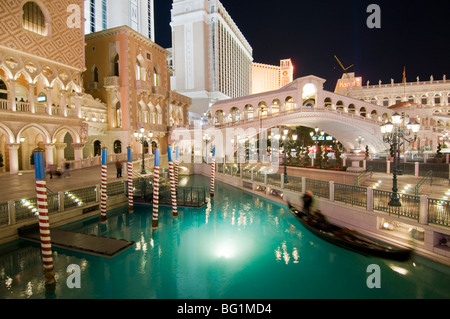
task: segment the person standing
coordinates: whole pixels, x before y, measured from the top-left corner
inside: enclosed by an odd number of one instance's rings
[[[315,212],[317,210],[316,201],[311,190],[307,190],[303,196],[303,212],[307,214],[311,214]]]
[[[123,177],[122,176],[122,164],[118,158],[115,164],[117,172],[117,178]]]

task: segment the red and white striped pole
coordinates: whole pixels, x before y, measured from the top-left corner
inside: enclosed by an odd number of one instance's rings
[[[168,156],[169,172],[170,184],[171,194],[172,210],[173,216],[174,218],[178,217],[177,206],[177,201],[176,186],[174,172],[174,165],[172,155],[172,149],[169,145],[168,150]]]
[[[127,174],[128,182],[127,180],[128,188],[128,195],[129,213],[133,213],[134,209],[133,196],[133,181],[132,170],[133,166],[132,159],[132,153],[131,146],[127,146]]]
[[[178,175],[179,159],[179,149],[180,148],[176,147],[175,154],[175,167],[174,171],[175,185],[178,186]]]
[[[36,188],[37,202],[39,218],[39,227],[41,247],[45,285],[46,286],[53,286],[56,284],[53,261],[50,231],[50,227],[48,211],[47,192],[45,176],[44,154],[44,150],[39,147],[33,150],[34,162],[35,168]]]
[[[158,225],[158,220],[159,212],[158,214],[159,204],[159,175],[160,155],[160,151],[159,149],[155,149],[154,160],[154,166],[153,179],[154,179],[153,186],[153,206],[152,223],[152,227],[157,227]]]
[[[101,195],[100,212],[101,210],[100,221],[105,223],[106,219],[106,210],[107,204],[106,206],[107,198],[107,151],[106,147],[102,147],[102,157],[101,178]]]
[[[214,198],[215,176],[215,147],[213,147],[212,154],[211,174],[210,191],[210,198]]]

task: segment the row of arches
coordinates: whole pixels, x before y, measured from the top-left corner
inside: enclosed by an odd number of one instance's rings
[[[218,125],[228,123],[237,123],[243,120],[249,120],[253,118],[264,118],[270,115],[275,116],[280,113],[293,111],[302,108],[311,109],[317,107],[322,107],[371,119],[377,121],[383,121],[389,117],[389,112],[382,112],[382,110],[365,106],[358,106],[354,103],[345,104],[344,100],[340,99],[334,103],[332,97],[326,97],[320,105],[315,104],[317,96],[312,95],[302,101],[300,108],[295,102],[292,96],[287,96],[281,104],[281,99],[273,99],[269,105],[264,101],[259,102],[256,107],[251,104],[245,104],[242,108],[235,106],[230,106],[229,111],[227,108],[215,110],[214,114],[209,113],[210,124],[212,120],[215,125]]]
[[[405,98],[408,102],[420,104],[425,105],[439,106],[446,105],[450,105],[450,92],[442,92],[438,93],[423,93],[416,95],[409,95]],[[388,106],[400,103],[404,100],[404,97],[397,95],[392,96],[378,97],[369,97],[363,98],[360,100],[367,102],[378,105],[388,107]]]

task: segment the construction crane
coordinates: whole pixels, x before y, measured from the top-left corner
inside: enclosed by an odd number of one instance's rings
[[[353,64],[349,66],[348,66],[346,69],[336,55],[334,55],[335,58],[343,70],[344,72],[348,70],[349,69],[354,66]]]

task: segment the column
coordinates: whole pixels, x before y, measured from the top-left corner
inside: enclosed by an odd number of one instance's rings
[[[79,118],[81,118],[82,115],[81,110],[81,97],[77,95],[74,95],[72,98],[74,102],[76,111],[76,116]]]
[[[7,146],[9,150],[9,160],[10,170],[10,174],[17,174],[19,169],[18,152],[20,145],[19,143],[10,143],[12,144],[7,144]]]
[[[74,158],[75,160],[79,160],[83,159],[83,149],[85,145],[84,143],[73,143],[71,144],[74,149]]]
[[[66,148],[67,144],[65,143],[55,143],[56,151],[56,156],[57,166],[60,168],[62,168],[61,165],[62,160],[65,158],[64,153],[64,149]]]
[[[44,144],[45,150],[45,160],[47,165],[54,164],[54,154],[55,144]]]
[[[420,195],[420,202],[419,219],[419,223],[422,224],[427,225],[428,223],[428,196],[426,195]]]
[[[35,83],[28,83],[29,89],[29,93],[28,100],[30,104],[30,112],[32,113],[36,113],[35,102],[36,104],[36,98],[34,94],[34,92],[36,85]]]
[[[67,116],[67,90],[60,90],[61,95],[60,104],[62,107],[63,116]]]
[[[71,144],[74,150],[75,167],[74,167],[75,169],[82,168],[81,161],[83,158],[83,149],[85,145],[84,143],[73,143]]]
[[[10,87],[9,90],[10,104],[10,108],[12,111],[16,111],[16,89],[15,91],[16,80],[13,79],[9,79],[8,82]]]
[[[52,115],[52,102],[51,95],[52,87],[45,87],[47,100],[47,113],[50,115]]]

